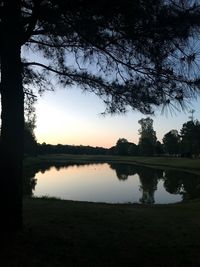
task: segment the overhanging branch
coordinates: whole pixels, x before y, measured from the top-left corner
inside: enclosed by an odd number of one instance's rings
[[[69,77],[72,76],[67,73],[63,71],[64,72],[55,69],[51,67],[41,63],[35,62],[26,62],[22,64],[25,66],[37,66],[45,69],[52,72],[58,74],[58,75],[67,76]]]
[[[61,71],[53,68],[44,64],[37,62],[24,62],[23,65],[26,66],[37,66],[45,69],[56,74],[61,75],[59,76],[64,76],[69,78],[76,82],[80,82],[84,83],[84,82],[88,84],[90,82],[97,84],[100,86],[105,88],[106,86],[107,88],[109,87],[107,83],[103,82],[104,81],[100,78],[99,78],[95,76],[86,75],[86,73],[70,73],[66,71]],[[102,80],[100,82],[100,79]]]
[[[65,44],[65,42],[58,44],[49,43],[41,41],[35,40],[36,39],[31,39],[27,41],[30,43],[31,43],[45,46],[53,48],[60,48],[75,47],[80,47],[79,45],[75,44]]]
[[[32,2],[34,3],[34,5],[32,10],[32,14],[30,18],[30,21],[27,28],[26,32],[24,34],[22,41],[23,45],[28,40],[33,33],[35,27],[37,22],[39,9],[40,5],[40,2],[42,1],[36,0]]]

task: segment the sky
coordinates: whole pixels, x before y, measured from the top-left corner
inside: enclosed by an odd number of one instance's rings
[[[36,104],[36,115],[37,117],[35,133],[38,142],[40,143],[45,142],[51,144],[85,145],[95,146],[99,146],[107,148],[114,146],[119,138],[125,138],[130,142],[137,144],[139,139],[138,131],[140,127],[138,120],[147,116],[135,111],[130,111],[124,115],[100,115],[105,109],[103,101],[93,94],[83,92],[78,88],[74,87],[69,89],[58,89],[54,92],[45,92],[38,100]],[[161,113],[161,109],[156,110],[155,116],[151,116],[154,122],[153,126],[159,141],[162,141],[163,136],[172,129],[176,129],[179,131],[184,123],[189,120],[190,115],[189,110],[195,109],[194,118],[200,120],[200,99],[198,99],[193,102],[191,108],[187,111],[176,112],[171,114],[168,109],[163,113]]]

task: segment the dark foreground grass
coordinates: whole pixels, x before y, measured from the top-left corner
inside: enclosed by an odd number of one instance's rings
[[[0,267],[56,267],[79,266],[83,267],[108,266],[154,266],[187,267],[200,266],[200,200],[181,204],[147,206],[138,204],[102,204],[82,202],[64,201],[46,198],[41,199],[24,199],[24,230],[16,236],[1,235]],[[25,160],[25,167],[34,164],[46,163],[93,162],[120,162],[145,165],[183,169],[191,172],[200,173],[200,160],[168,158],[123,157],[99,156],[47,155]]]
[[[115,205],[111,204],[99,204],[83,202],[77,202],[46,199],[24,199],[24,216],[25,226],[24,231],[11,240],[5,238],[1,251],[0,266],[26,267],[87,266],[168,266],[173,267],[185,266],[189,267],[194,266],[200,266],[200,201],[181,204],[165,205],[155,205],[151,206],[124,204]]]

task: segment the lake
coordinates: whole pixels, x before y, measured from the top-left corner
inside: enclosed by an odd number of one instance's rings
[[[54,197],[69,200],[100,202],[113,203],[142,203],[151,204],[156,203],[163,204],[180,202],[189,199],[200,198],[200,176],[194,174],[172,170],[163,170],[130,164],[109,163],[81,164],[62,164],[60,163],[53,166],[44,164],[35,167],[26,171],[24,190],[25,194],[39,197],[43,196]]]

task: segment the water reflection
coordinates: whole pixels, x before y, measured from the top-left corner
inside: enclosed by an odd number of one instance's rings
[[[154,169],[150,169],[145,167],[143,168],[140,167],[138,171],[138,174],[140,178],[141,186],[140,188],[142,192],[142,197],[140,198],[140,202],[147,204],[151,204],[155,203],[155,198],[154,196],[155,192],[157,189],[158,180],[162,177],[163,171],[158,170]]]
[[[148,204],[159,203],[169,203],[188,200],[189,199],[195,199],[200,197],[200,176],[194,174],[172,170],[160,170],[137,165],[113,163],[111,164],[92,164],[59,163],[55,164],[40,164],[30,168],[26,168],[24,174],[24,194],[29,196],[38,195],[45,195],[54,196],[66,199],[89,201],[118,203],[127,202],[135,202]]]
[[[148,204],[152,204],[156,202],[155,201],[154,194],[157,189],[157,185],[159,178],[160,180],[163,176],[163,170],[159,170],[150,168],[143,166],[134,165],[128,164],[115,164],[117,163],[109,165],[111,168],[116,170],[116,174],[119,180],[124,180],[128,179],[128,176],[136,174],[138,174],[141,185],[140,186],[140,190],[142,193],[142,197],[138,200],[142,203]]]
[[[189,174],[185,172],[179,172],[171,170],[167,170],[169,171],[165,171],[163,179],[164,179],[164,186],[167,192],[169,192],[173,194],[181,194],[182,196],[183,201],[186,200],[196,199],[200,197],[200,176],[193,174]]]

